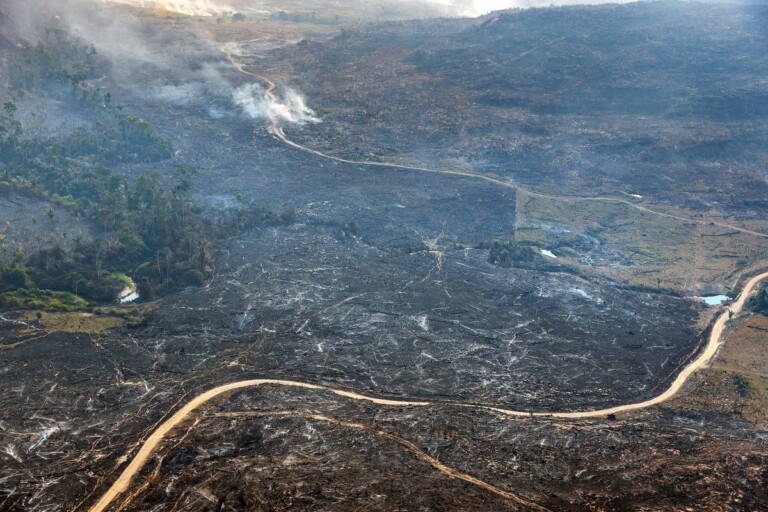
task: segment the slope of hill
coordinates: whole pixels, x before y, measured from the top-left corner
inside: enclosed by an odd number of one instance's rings
[[[558,8],[503,12],[472,22],[412,22],[346,32],[332,41],[279,52],[275,59],[294,61],[295,77],[328,122],[295,134],[304,141],[340,155],[404,160],[431,167],[467,166],[543,189],[557,187],[579,195],[631,192],[702,210],[716,209],[745,218],[759,218],[768,204],[766,124],[768,120],[768,95],[765,84],[768,69],[767,8],[763,5],[722,5],[667,2],[648,2],[624,5]]]

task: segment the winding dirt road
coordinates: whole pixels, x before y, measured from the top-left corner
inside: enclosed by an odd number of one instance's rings
[[[658,211],[629,200],[617,197],[552,195],[529,190],[517,184],[490,176],[461,171],[446,169],[437,169],[384,162],[378,162],[363,160],[352,160],[334,156],[302,145],[287,138],[271,106],[277,103],[277,98],[274,93],[277,85],[267,77],[247,70],[233,56],[228,46],[224,45],[219,49],[225,54],[228,61],[242,74],[253,77],[266,84],[265,94],[268,98],[267,116],[270,124],[269,131],[282,142],[290,147],[325,159],[348,164],[373,167],[396,169],[460,177],[483,181],[506,188],[512,189],[530,196],[566,202],[604,202],[624,205],[643,212],[667,218],[704,225],[713,225],[760,237],[768,238],[768,234],[721,222],[691,218]]]
[[[743,290],[736,301],[721,313],[712,329],[706,346],[700,355],[681,371],[679,375],[666,391],[654,398],[641,402],[591,411],[540,413],[513,410],[468,403],[450,402],[406,401],[386,399],[367,396],[350,391],[296,381],[269,379],[253,379],[230,383],[213,388],[195,397],[159,426],[144,442],[129,464],[113,484],[90,510],[90,512],[103,512],[122,493],[128,488],[133,477],[140,471],[159,444],[169,432],[189,417],[191,413],[211,400],[231,391],[265,385],[272,385],[330,392],[345,398],[370,402],[379,405],[397,407],[425,407],[448,404],[456,406],[485,410],[508,416],[525,417],[546,417],[572,419],[596,417],[641,409],[662,403],[676,394],[694,372],[708,365],[712,360],[723,343],[722,334],[725,326],[731,315],[737,315],[743,308],[750,295],[762,280],[768,279],[768,271],[751,278],[745,285]],[[541,510],[547,510],[507,491],[502,491],[494,486],[441,464],[437,465],[427,460],[440,472],[451,478],[458,478],[495,492],[495,489],[513,496],[515,500]],[[409,442],[409,449],[420,451],[417,446]],[[382,433],[393,437],[397,437],[390,434]]]
[[[746,284],[737,301],[722,313],[714,324],[706,346],[699,356],[684,368],[666,391],[655,397],[646,401],[603,409],[587,411],[545,413],[513,410],[468,403],[448,402],[406,401],[377,398],[325,386],[296,381],[269,379],[253,379],[225,384],[209,390],[195,397],[155,429],[145,441],[115,482],[89,510],[99,512],[106,510],[112,502],[128,488],[135,475],[139,472],[167,434],[188,418],[194,411],[215,398],[233,391],[265,385],[272,385],[330,392],[345,398],[370,402],[379,405],[395,407],[425,407],[448,404],[460,407],[480,409],[508,416],[525,417],[546,417],[572,419],[597,417],[641,409],[662,403],[675,395],[683,386],[692,374],[710,363],[723,343],[723,330],[731,315],[738,314],[757,285],[768,276],[768,272],[752,277]],[[272,110],[267,110],[271,133],[290,147],[327,159],[349,164],[391,168],[461,177],[486,181],[496,185],[517,190],[532,196],[570,202],[585,201],[598,201],[624,204],[635,209],[663,217],[701,224],[711,224],[756,236],[768,238],[767,234],[723,223],[688,218],[657,211],[621,198],[599,197],[558,196],[529,191],[517,185],[493,177],[452,170],[442,170],[389,163],[351,160],[333,156],[301,145],[287,138],[279,124],[279,120]],[[397,442],[416,454],[419,459],[428,463],[443,474],[451,478],[460,479],[535,509],[543,510],[547,509],[476,478],[453,469],[428,456],[414,443],[383,431],[373,432]],[[271,103],[276,103],[275,84],[268,78],[249,71],[236,61],[225,45],[221,49],[235,68],[242,73],[256,78],[266,84],[266,94]],[[369,427],[321,416],[297,412],[279,414],[303,415],[315,420],[333,422],[359,430],[370,430]]]

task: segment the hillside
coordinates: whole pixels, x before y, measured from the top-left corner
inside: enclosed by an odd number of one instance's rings
[[[767,205],[765,125],[768,114],[766,32],[768,9],[763,5],[728,5],[647,2],[629,5],[570,7],[503,12],[473,22],[410,22],[345,32],[332,41],[277,53],[276,59],[294,61],[294,81],[300,82],[327,122],[295,135],[336,155],[403,160],[427,167],[456,167],[477,169],[543,190],[556,186],[578,195],[625,192],[638,194],[701,211],[716,211],[746,219],[760,218]]]
[[[478,18],[432,18],[429,3],[292,1],[234,2],[243,12],[226,11],[216,2],[8,1],[0,9],[0,160],[0,511],[339,510],[760,511],[768,501],[768,382],[765,377],[766,317],[760,315],[768,276],[768,146],[766,6],[753,3],[658,2],[500,11]]]

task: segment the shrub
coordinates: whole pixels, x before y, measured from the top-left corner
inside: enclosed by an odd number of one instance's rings
[[[768,316],[768,286],[763,286],[754,297],[752,297],[748,303],[748,308],[752,311],[764,315]]]
[[[511,267],[517,262],[531,263],[539,259],[539,255],[534,247],[523,243],[519,243],[512,240],[503,241],[499,240],[494,240],[490,248],[488,262],[492,264],[504,267]]]
[[[82,310],[88,307],[88,303],[83,299],[73,294],[66,292],[61,292],[43,289],[32,289],[30,290],[22,288],[12,292],[7,292],[0,294],[0,307],[4,309],[32,309],[50,311],[77,311]]]

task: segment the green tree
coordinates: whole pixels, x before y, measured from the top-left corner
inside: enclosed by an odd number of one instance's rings
[[[768,316],[768,286],[763,286],[756,295],[751,298],[748,304],[749,309],[757,313]]]
[[[173,185],[172,192],[175,197],[181,199],[185,198],[191,188],[192,182],[195,177],[199,175],[199,172],[195,166],[184,163],[176,166],[176,169],[173,175]]]
[[[13,117],[17,111],[17,106],[14,102],[10,101],[3,103],[3,105],[4,109],[7,114],[9,117]]]

